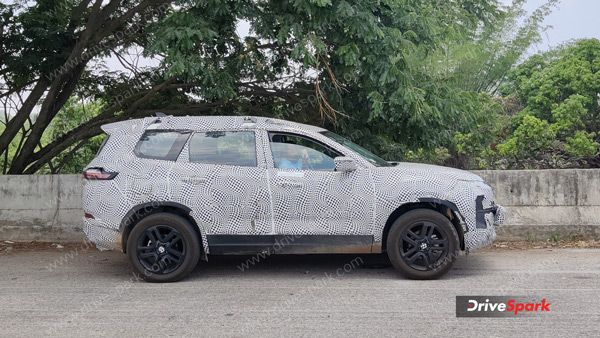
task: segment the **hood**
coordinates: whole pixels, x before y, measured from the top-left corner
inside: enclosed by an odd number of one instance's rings
[[[426,164],[405,162],[391,162],[396,164],[395,166],[387,167],[382,167],[391,170],[396,170],[403,171],[406,175],[425,176],[432,176],[437,178],[441,178],[453,180],[482,182],[483,180],[481,177],[468,171],[447,167]]]

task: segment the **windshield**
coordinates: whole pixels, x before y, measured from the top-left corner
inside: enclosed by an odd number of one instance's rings
[[[353,142],[342,136],[336,134],[330,131],[322,131],[321,134],[350,149],[355,152],[368,161],[372,164],[379,167],[386,166],[392,166],[392,164],[388,162],[359,145]]]

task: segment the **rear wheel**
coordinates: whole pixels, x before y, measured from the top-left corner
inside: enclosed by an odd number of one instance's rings
[[[387,238],[387,252],[393,266],[404,276],[413,279],[435,279],[444,275],[452,266],[459,253],[459,238],[455,228],[447,218],[438,212],[427,209],[417,209],[408,212],[399,217],[392,225]]]
[[[127,252],[134,270],[142,276],[148,282],[172,282],[180,280],[189,274],[196,266],[200,256],[200,244],[196,233],[188,221],[177,215],[166,213],[159,213],[148,216],[135,225],[127,240]]]

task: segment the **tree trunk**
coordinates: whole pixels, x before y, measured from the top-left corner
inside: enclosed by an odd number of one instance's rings
[[[0,136],[0,154],[8,150],[8,147],[21,128],[30,116],[33,109],[46,90],[49,83],[44,79],[40,79],[36,84],[15,116],[7,122],[6,127],[2,134]]]
[[[28,137],[21,150],[14,159],[8,172],[10,174],[21,174],[32,161],[30,158],[36,148],[40,143],[44,132],[54,117],[72,94],[87,63],[87,62],[77,65],[70,77],[61,78],[56,79],[49,91],[42,105],[41,110],[34,124]]]

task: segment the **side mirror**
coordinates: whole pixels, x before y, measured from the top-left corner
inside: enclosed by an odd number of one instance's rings
[[[356,163],[352,158],[344,156],[342,156],[334,158],[335,167],[335,171],[344,172],[350,172],[355,171],[358,167]]]

